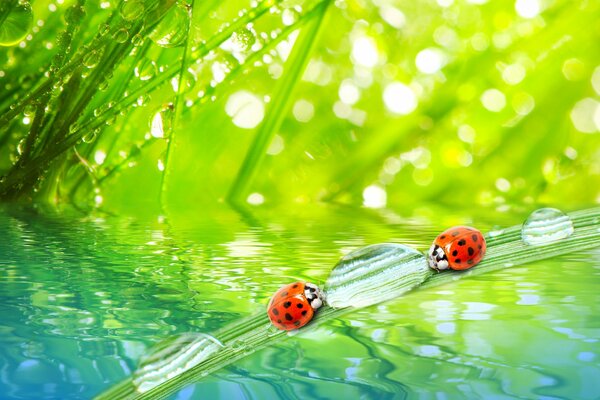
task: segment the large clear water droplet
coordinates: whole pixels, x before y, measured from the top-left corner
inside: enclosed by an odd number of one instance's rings
[[[158,25],[149,35],[150,39],[158,45],[166,48],[179,46],[183,44],[187,37],[188,28],[190,16],[188,6],[185,4],[180,4],[170,9]]]
[[[32,26],[33,22],[33,16],[31,7],[27,1],[14,6],[8,11],[8,5],[0,6],[0,11],[2,11],[0,21],[0,46],[12,46],[17,44],[22,41],[26,37]],[[4,12],[9,12],[5,17]]]
[[[142,357],[139,367],[133,374],[133,383],[136,387],[138,392],[143,393],[148,391],[166,381],[192,368],[216,354],[223,346],[217,339],[212,336],[201,333],[184,333],[186,334],[177,335],[155,345],[146,356]]]
[[[424,282],[433,272],[428,266],[425,256],[420,252],[408,246],[397,244],[378,244],[359,249],[343,257],[334,268],[326,282],[324,289],[326,296],[326,301],[330,306],[338,308],[351,306],[356,307],[364,307],[395,298]]]
[[[534,246],[537,245],[543,245],[557,241],[569,237],[574,231],[573,223],[568,215],[557,209],[551,208],[543,208],[532,212],[523,225],[521,233],[522,239],[526,244]]]

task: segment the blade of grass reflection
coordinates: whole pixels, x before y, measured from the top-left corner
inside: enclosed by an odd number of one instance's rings
[[[262,123],[248,152],[239,170],[228,196],[229,201],[233,203],[241,201],[258,170],[267,148],[280,126],[289,109],[295,88],[300,80],[322,29],[325,25],[324,21],[330,1],[324,1],[318,5],[314,19],[300,33],[294,45],[286,66],[287,71],[278,83],[271,102],[272,106],[268,113],[266,120]]]
[[[576,251],[600,246],[600,207],[568,213],[575,227],[574,233],[567,238],[544,246],[527,246],[521,240],[521,224],[503,230],[498,235],[487,235],[488,247],[486,257],[477,267],[465,272],[453,271],[434,275],[414,290],[421,290],[449,283],[470,276],[475,276],[530,262],[546,259]],[[127,399],[131,398],[148,399],[160,399],[165,398],[192,383],[265,347],[279,342],[286,336],[286,332],[273,329],[265,312],[240,320],[211,333],[226,346],[212,358],[207,359],[190,369],[143,394],[138,393],[129,379],[99,395],[96,399]],[[324,305],[307,329],[356,310],[352,308],[334,309]],[[302,330],[288,335],[302,334]],[[242,344],[234,349],[233,343]]]

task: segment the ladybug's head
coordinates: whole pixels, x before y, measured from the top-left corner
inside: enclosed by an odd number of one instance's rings
[[[322,306],[323,302],[323,295],[319,288],[315,285],[311,283],[305,283],[304,292],[306,298],[313,309],[315,310]]]
[[[449,265],[448,260],[444,251],[442,247],[441,247],[436,244],[432,244],[429,250],[428,256],[428,260],[430,267],[438,271],[448,269]]]

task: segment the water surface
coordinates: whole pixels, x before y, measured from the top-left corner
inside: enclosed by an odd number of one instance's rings
[[[179,333],[212,331],[264,309],[270,294],[289,281],[300,279],[323,284],[331,268],[341,256],[358,247],[379,242],[403,243],[425,251],[438,231],[453,223],[475,224],[483,230],[522,223],[526,215],[488,214],[474,222],[457,214],[453,220],[436,218],[431,212],[409,211],[404,215],[355,209],[325,207],[292,211],[276,218],[267,212],[239,212],[223,209],[192,216],[119,217],[102,214],[88,215],[72,210],[45,210],[16,206],[1,206],[0,211],[0,393],[1,399],[87,399],[129,376],[151,345]],[[364,308],[281,341],[277,346],[264,349],[178,393],[176,399],[303,399],[360,398],[365,399],[438,398],[567,398],[592,399],[600,397],[600,290],[600,250],[583,249],[578,253],[475,277],[415,293],[378,305]]]

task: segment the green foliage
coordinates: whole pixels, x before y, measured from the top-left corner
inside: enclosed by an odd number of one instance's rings
[[[597,2],[526,2],[476,2],[337,1],[321,0],[228,2],[167,0],[92,2],[76,0],[60,3],[5,1],[0,10],[0,145],[0,195],[5,199],[69,202],[123,211],[144,201],[150,208],[174,209],[218,202],[229,197],[244,202],[250,193],[257,193],[252,202],[287,204],[325,200],[362,204],[365,187],[374,186],[378,204],[398,205],[430,200],[452,203],[468,201],[504,209],[522,202],[589,203],[598,200],[600,183],[599,111],[600,57],[595,49],[600,33],[594,28],[600,6]]]

